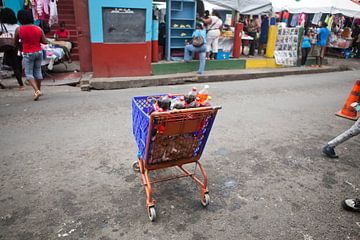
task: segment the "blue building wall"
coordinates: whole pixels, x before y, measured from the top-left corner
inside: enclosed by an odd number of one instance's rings
[[[146,9],[146,37],[145,41],[151,41],[152,35],[152,0],[101,0],[103,1],[95,0],[89,0],[89,13],[90,21],[91,43],[104,43],[103,36],[102,10],[103,7],[117,8],[115,7],[122,8],[131,8]]]

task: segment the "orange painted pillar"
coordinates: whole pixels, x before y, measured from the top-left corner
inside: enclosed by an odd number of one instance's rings
[[[244,25],[241,23],[236,23],[235,28],[234,39],[233,54],[233,58],[240,58],[241,53],[242,39],[242,33]]]

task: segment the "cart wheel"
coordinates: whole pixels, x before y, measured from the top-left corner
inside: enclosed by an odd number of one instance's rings
[[[139,162],[137,161],[136,161],[132,163],[132,168],[134,172],[140,172]]]
[[[150,207],[148,210],[148,216],[149,218],[153,223],[156,219],[156,211],[154,207]]]
[[[204,197],[205,198],[201,200],[201,205],[202,203],[203,207],[207,207],[209,205],[210,201],[210,197],[208,193],[205,193]]]

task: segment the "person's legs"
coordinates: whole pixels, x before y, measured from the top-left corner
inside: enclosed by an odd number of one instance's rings
[[[302,54],[301,59],[301,66],[304,66],[306,61],[306,56],[305,58],[306,52],[306,48],[302,48],[301,51],[301,56]]]
[[[216,59],[218,51],[218,47],[219,37],[218,35],[213,41],[212,47],[213,51],[213,59]]]
[[[210,52],[213,51],[213,47],[212,49],[214,39],[211,35],[210,33],[212,32],[210,30],[209,33],[206,39],[206,58],[209,58],[210,56]]]
[[[301,64],[303,67],[306,63],[307,59],[310,49],[311,48],[303,48],[301,49],[302,55]]]
[[[327,143],[328,144],[323,147],[323,153],[326,155],[331,158],[336,158],[337,156],[334,149],[335,147],[351,138],[360,134],[360,118],[359,118],[352,127],[336,137]]]
[[[206,47],[203,45],[199,50],[199,60],[200,60],[198,73],[201,74],[203,74],[205,70],[206,58]]]
[[[319,61],[320,59],[319,67],[322,67],[324,57],[325,53],[325,47],[321,47],[320,50],[320,54]]]
[[[38,89],[41,90],[41,82],[43,79],[43,77],[41,69],[42,56],[42,52],[37,52],[36,54],[35,52],[34,67],[34,78],[35,78]],[[40,94],[41,96],[41,93]]]
[[[253,39],[250,44],[250,51],[249,55],[250,55],[254,56],[255,54],[255,49],[256,33],[249,33],[249,34]]]
[[[17,51],[14,49],[12,50],[11,50],[4,52],[4,56],[3,63],[6,65],[10,66],[14,72],[15,78],[16,78],[21,90],[25,89],[24,88],[24,85],[22,79],[21,61],[21,59],[19,63],[19,59],[17,55]]]
[[[192,60],[192,54],[195,50],[195,48],[191,43],[190,45],[186,45],[184,55],[184,61],[187,62],[191,60]]]
[[[23,59],[23,64],[25,71],[26,79],[27,79],[34,90],[35,94],[39,90],[36,83],[33,72],[34,66],[34,61],[33,54],[24,54]]]

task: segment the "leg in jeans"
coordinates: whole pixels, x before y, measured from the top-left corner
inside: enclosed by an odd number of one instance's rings
[[[26,78],[29,82],[32,87],[33,87],[35,93],[36,92],[39,90],[34,77],[34,54],[25,54],[23,58],[23,65],[25,69],[25,72]]]
[[[308,55],[308,54],[310,50],[310,48],[302,48],[301,50],[302,54],[301,65],[304,66],[306,62]]]
[[[36,54],[35,52],[34,67],[34,77],[36,81],[38,89],[41,90],[41,82],[43,78],[41,68],[42,56],[42,52],[37,52]]]
[[[200,48],[199,49],[199,58],[200,60],[198,73],[201,74],[203,74],[205,70],[206,58],[206,46],[204,45]]]
[[[192,60],[192,55],[195,51],[195,47],[191,44],[189,46],[188,44],[185,48],[184,57],[184,61],[187,62],[191,60]]]
[[[328,143],[329,146],[331,147],[335,147],[340,144],[346,141],[351,138],[360,134],[360,118],[359,118],[352,127],[341,134],[329,142]]]

